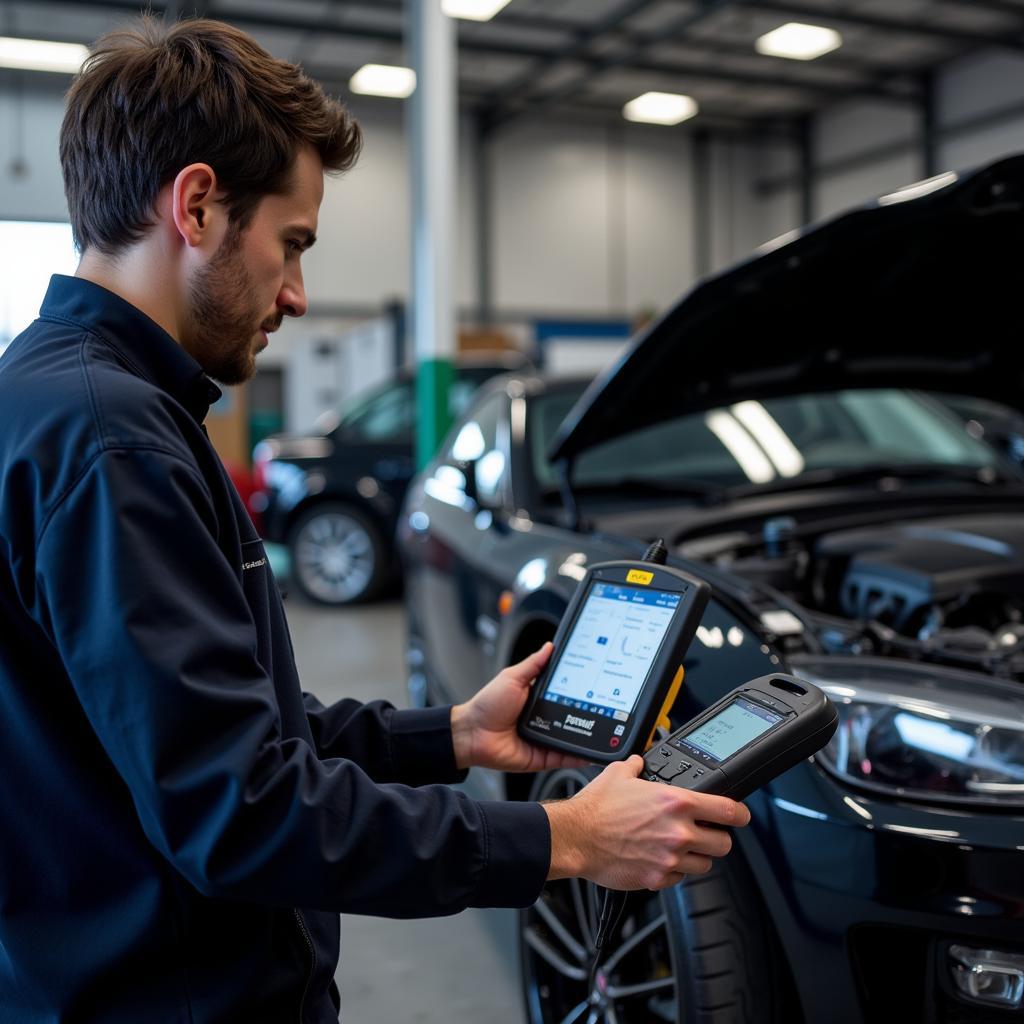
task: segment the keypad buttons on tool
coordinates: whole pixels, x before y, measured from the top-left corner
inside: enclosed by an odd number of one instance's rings
[[[689,771],[693,766],[689,763],[676,758],[671,761],[660,769],[658,773],[661,777],[667,780]]]

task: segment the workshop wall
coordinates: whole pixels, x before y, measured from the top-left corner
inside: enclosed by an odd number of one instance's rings
[[[800,225],[799,160],[794,146],[717,140],[712,144],[707,249],[699,257],[695,237],[698,214],[691,131],[581,120],[524,120],[500,127],[482,151],[489,184],[487,212],[490,244],[484,263],[489,274],[492,310],[499,314],[628,317],[661,309],[685,291],[700,272],[728,265],[765,241]],[[351,173],[327,182],[317,247],[306,258],[306,277],[315,315],[332,321],[356,319],[409,294],[411,233],[409,158],[400,103],[357,97],[350,105],[363,124],[367,141],[363,159]],[[816,180],[812,196],[815,218],[822,218],[923,177],[920,116],[907,106],[874,101],[842,104],[813,119],[812,143]],[[1024,147],[1024,56],[990,51],[953,62],[937,74],[938,157],[941,168],[965,168]],[[56,155],[64,82],[47,76],[7,73],[0,77],[0,133],[4,156],[0,169],[0,218],[62,220],[67,216]],[[464,311],[479,307],[481,262],[477,239],[479,154],[469,118],[460,125],[457,298]]]
[[[0,206],[0,219],[67,221],[67,211],[57,152],[60,125],[63,113],[63,87],[52,77],[12,72],[0,72]]]
[[[815,182],[812,198],[815,219],[822,219],[926,176],[922,152],[923,126],[919,112],[903,104],[873,101],[841,104],[813,119],[812,142]],[[1011,153],[1024,151],[1024,56],[1000,51],[987,51],[951,62],[935,75],[938,170],[965,170]],[[799,222],[798,164],[795,147],[790,147],[790,159],[764,159],[753,186],[767,222],[795,228]]]
[[[958,61],[945,70],[939,82],[940,125],[946,135],[939,148],[943,165],[952,169],[968,167],[982,161],[1024,150],[1024,55],[990,52]]]

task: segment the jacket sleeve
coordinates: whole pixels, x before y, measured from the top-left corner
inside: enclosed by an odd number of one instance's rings
[[[118,449],[102,451],[43,523],[37,550],[38,615],[59,652],[91,726],[130,794],[138,821],[152,845],[196,888],[207,895],[314,909],[404,917],[455,913],[468,906],[524,906],[536,899],[550,862],[550,834],[544,809],[536,804],[479,803],[448,787],[375,783],[353,760],[320,756],[308,742],[283,737],[273,685],[256,658],[255,628],[236,570],[218,546],[213,502],[206,485],[189,461],[159,450]]]
[[[318,755],[323,758],[342,757],[353,760],[376,781],[420,785],[428,782],[451,783],[463,781],[469,773],[456,767],[451,730],[451,706],[422,709],[396,709],[385,701],[361,702],[346,698],[326,707],[311,694],[303,693],[306,711]]]

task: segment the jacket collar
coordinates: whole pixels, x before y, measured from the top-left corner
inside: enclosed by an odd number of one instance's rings
[[[222,392],[206,375],[196,360],[162,328],[135,306],[108,290],[88,280],[53,274],[40,310],[40,318],[72,322],[89,331],[113,349],[140,375],[178,400],[200,424],[205,418],[211,405],[221,397]]]

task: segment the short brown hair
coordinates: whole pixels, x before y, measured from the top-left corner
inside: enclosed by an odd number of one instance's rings
[[[60,137],[60,157],[75,243],[82,252],[89,246],[109,255],[140,239],[149,226],[158,191],[191,162],[208,162],[225,192],[230,222],[244,228],[263,195],[285,192],[298,150],[307,143],[318,151],[326,171],[346,171],[356,162],[363,141],[359,126],[342,105],[331,98],[295,64],[273,58],[247,34],[223,22],[201,19],[184,20],[166,27],[153,17],[143,17],[133,26],[103,35],[96,43],[69,92]]]

